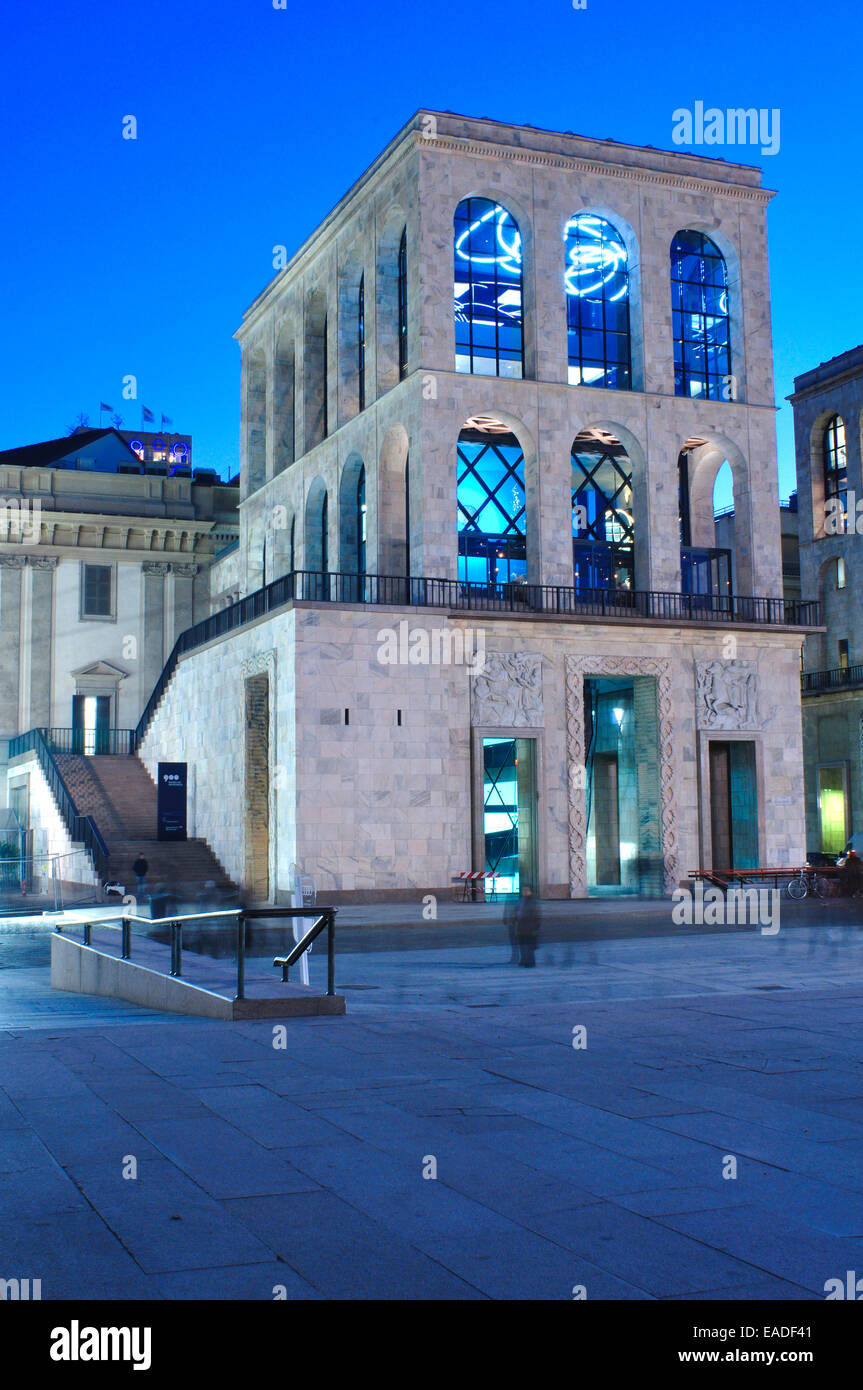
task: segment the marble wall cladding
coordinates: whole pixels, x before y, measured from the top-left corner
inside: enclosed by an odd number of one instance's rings
[[[582,625],[497,618],[478,630],[475,618],[451,619],[444,613],[299,605],[182,661],[147,734],[142,755],[152,771],[159,759],[187,761],[194,766],[194,833],[206,838],[236,881],[243,882],[245,860],[244,765],[244,678],[252,670],[271,670],[271,893],[284,901],[298,871],[314,877],[322,894],[448,889],[453,875],[473,866],[471,667],[466,664],[412,663],[410,650],[434,652],[434,631],[473,629],[465,646],[502,656],[498,671],[525,657],[541,664],[541,705],[534,699],[531,726],[514,725],[513,733],[536,735],[540,744],[539,826],[543,891],[560,896],[570,895],[570,779],[565,661],[573,655],[586,675],[611,663],[666,661],[670,677],[672,818],[678,874],[703,864],[709,826],[706,754],[708,738],[735,736],[696,728],[698,666],[728,660],[729,634],[597,624]],[[764,721],[750,719],[740,736],[754,740],[758,752],[761,857],[764,864],[798,863],[805,850],[797,636],[738,631],[734,658],[754,670],[769,693]],[[473,725],[475,736],[510,732]]]
[[[73,842],[38,760],[33,756],[20,756],[7,766],[7,782],[19,785],[26,779],[28,788],[29,826],[33,833],[33,853],[36,858],[44,855],[45,865],[34,865],[34,873],[42,874],[42,891],[49,891],[50,865],[53,860],[57,879],[64,881],[91,885],[97,882],[90,858],[79,843]]]

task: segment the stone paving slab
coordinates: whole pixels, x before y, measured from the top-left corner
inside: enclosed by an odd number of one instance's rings
[[[44,1297],[272,1299],[281,1285],[289,1299],[569,1299],[579,1283],[592,1299],[801,1300],[823,1297],[825,1281],[863,1265],[863,987],[845,966],[858,958],[826,952],[801,929],[756,970],[769,943],[753,934],[572,943],[572,967],[508,970],[497,946],[459,948],[458,959],[488,968],[465,973],[448,952],[409,951],[400,974],[385,950],[345,962],[356,982],[376,981],[380,988],[350,995],[348,1017],[293,1021],[277,1049],[272,1025],[118,1014],[110,1001],[75,997],[76,1012],[54,1007],[42,970],[0,970],[0,1241],[9,1277],[42,1278]],[[811,953],[818,967],[811,990],[796,984]],[[586,1050],[570,1045],[575,1023],[587,1028]],[[724,1156],[737,1158],[737,1178],[722,1178]],[[137,1177],[122,1175],[130,1155],[137,1161]],[[430,1157],[438,1175],[422,1177]]]

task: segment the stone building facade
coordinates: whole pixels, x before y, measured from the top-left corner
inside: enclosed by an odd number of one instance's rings
[[[209,572],[215,553],[236,541],[238,488],[222,484],[213,473],[203,482],[191,476],[168,476],[168,467],[144,468],[117,430],[83,430],[62,439],[0,452],[0,766],[4,765],[9,738],[36,728],[81,732],[92,710],[92,733],[103,751],[111,751],[111,731],[133,729],[179,633],[211,612]]]
[[[285,898],[299,869],[331,898],[445,890],[461,870],[496,871],[505,890],[529,879],[547,896],[663,890],[697,867],[795,863],[804,851],[799,647],[816,608],[783,600],[774,423],[766,203],[756,168],[433,112],[418,112],[247,311],[240,330],[243,411],[238,604],[218,636],[182,658],[141,746],[145,761],[187,760],[195,769],[195,833],[207,836],[225,866],[260,897]],[[711,491],[726,459],[734,477],[734,574],[718,574]],[[266,709],[267,816],[262,815],[261,710]],[[242,792],[254,786],[254,824]]]
[[[806,638],[804,657],[803,714],[806,791],[807,846],[812,850],[837,854],[852,833],[863,833],[863,610],[859,599],[863,554],[863,346],[859,346],[795,378],[792,397],[799,499],[801,584],[804,591],[822,600],[825,629]]]

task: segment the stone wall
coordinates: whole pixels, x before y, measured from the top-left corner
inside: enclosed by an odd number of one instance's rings
[[[476,865],[478,751],[482,735],[530,734],[538,739],[540,878],[545,894],[577,897],[586,891],[578,818],[584,819],[584,793],[572,775],[579,758],[578,691],[584,674],[650,676],[659,681],[661,823],[667,886],[711,861],[707,802],[707,751],[710,738],[753,740],[757,749],[760,861],[766,865],[799,863],[805,850],[799,681],[799,639],[795,634],[748,630],[731,633],[653,625],[581,624],[471,614],[459,619],[437,611],[299,604],[182,660],[149,730],[141,753],[152,772],[159,760],[188,761],[195,771],[195,832],[205,837],[237,882],[247,881],[245,788],[245,680],[265,670],[270,674],[270,895],[286,901],[297,871],[310,875],[328,898],[450,891],[452,875]],[[411,646],[434,657],[436,634],[446,651],[457,631],[469,654],[480,644],[498,674],[532,663],[540,672],[539,699],[495,692],[487,671],[483,689],[469,665],[410,661]],[[380,658],[390,650],[405,656],[392,662]]]

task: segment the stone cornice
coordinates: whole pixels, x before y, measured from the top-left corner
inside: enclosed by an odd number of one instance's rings
[[[526,148],[442,135],[428,137],[418,130],[415,143],[431,149],[540,167],[565,169],[569,172],[635,182],[654,187],[677,191],[681,190],[755,201],[764,206],[776,195],[774,190],[685,173],[676,174],[629,164],[608,162]]]

